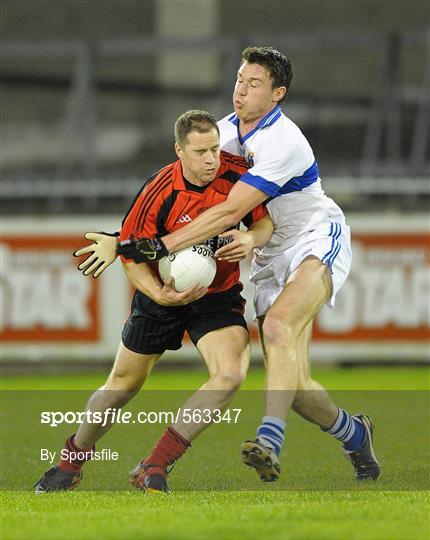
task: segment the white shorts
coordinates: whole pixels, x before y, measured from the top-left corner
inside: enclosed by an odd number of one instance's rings
[[[330,307],[334,306],[336,295],[348,276],[351,265],[351,244],[349,227],[343,223],[326,223],[318,227],[307,235],[297,241],[295,246],[287,249],[280,255],[254,258],[251,271],[250,279],[256,286],[254,298],[254,304],[256,317],[265,315],[283,289],[290,275],[294,272],[304,259],[310,256],[314,256],[330,267],[332,280],[332,295],[326,305]]]

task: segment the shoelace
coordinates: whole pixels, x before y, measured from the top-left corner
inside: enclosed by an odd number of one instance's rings
[[[171,464],[170,468],[167,468],[166,471],[167,474],[171,474],[170,473],[174,468],[177,462],[177,460],[176,460]]]

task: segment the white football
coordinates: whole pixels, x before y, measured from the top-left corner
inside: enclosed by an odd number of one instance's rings
[[[206,245],[196,245],[169,255],[161,259],[158,267],[161,278],[166,281],[170,275],[174,278],[174,287],[179,292],[189,287],[195,283],[199,283],[201,286],[208,287],[212,282],[216,273],[216,262],[212,251]]]

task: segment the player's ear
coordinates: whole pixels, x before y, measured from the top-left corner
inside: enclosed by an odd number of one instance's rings
[[[175,142],[174,148],[176,153],[179,159],[180,158],[181,158],[182,153],[182,149],[181,148],[177,142]]]
[[[274,96],[274,100],[277,102],[281,101],[285,96],[287,91],[286,87],[285,86],[281,86],[276,88]]]

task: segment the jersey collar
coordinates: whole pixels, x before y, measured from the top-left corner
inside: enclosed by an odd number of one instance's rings
[[[254,129],[248,133],[243,137],[240,135],[239,128],[239,119],[235,113],[234,113],[227,119],[231,122],[237,127],[237,132],[239,141],[241,145],[260,129],[263,129],[270,126],[276,122],[280,118],[282,111],[279,105],[276,105],[273,109],[262,118]]]

